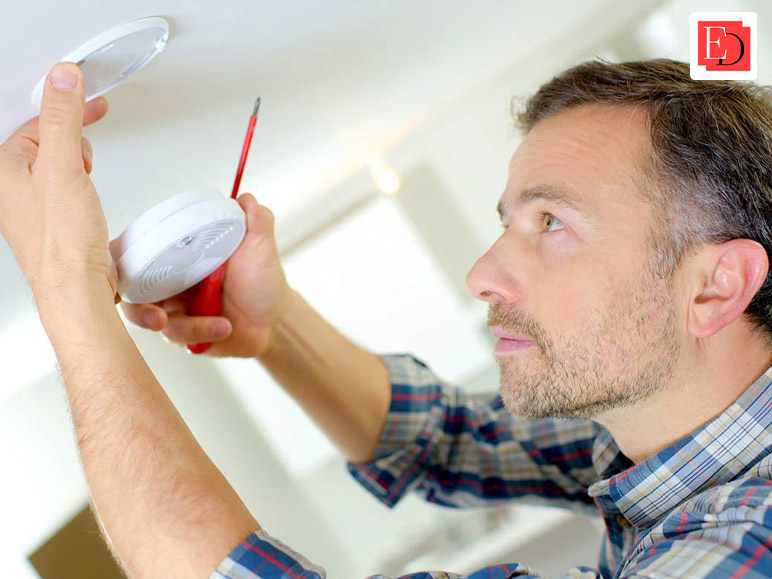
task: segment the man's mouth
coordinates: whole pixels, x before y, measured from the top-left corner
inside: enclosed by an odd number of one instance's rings
[[[506,330],[500,326],[491,326],[490,330],[494,337],[499,338],[494,349],[494,354],[500,355],[515,352],[536,346],[536,342],[526,335],[519,334],[512,332]]]

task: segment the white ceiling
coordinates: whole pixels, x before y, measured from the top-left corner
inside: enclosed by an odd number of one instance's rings
[[[165,52],[125,84],[110,92],[111,112],[104,121],[86,131],[95,148],[94,175],[113,238],[139,214],[165,198],[191,187],[214,186],[229,193],[247,121],[256,95],[262,96],[261,115],[242,187],[276,212],[279,223],[291,229],[294,217],[376,157],[390,158],[405,139],[477,86],[510,70],[538,68],[541,56],[553,46],[588,45],[589,39],[605,37],[610,17],[616,32],[655,7],[655,0],[620,3],[612,0],[561,1],[483,0],[468,2],[441,0],[344,0],[268,2],[261,0],[131,0],[123,2],[98,2],[94,0],[0,0],[0,43],[3,79],[0,89],[0,136],[7,134],[11,120],[18,121],[20,103],[53,63],[93,36],[120,23],[147,16],[162,16],[171,22],[171,35]],[[34,314],[26,287],[5,243],[0,246],[0,268],[6,281],[0,288],[0,318],[3,329]]]

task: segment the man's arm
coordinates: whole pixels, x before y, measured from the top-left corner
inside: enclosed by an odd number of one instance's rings
[[[230,485],[200,447],[139,353],[116,312],[110,287],[105,283],[101,286],[85,284],[47,299],[39,309],[41,318],[55,349],[65,384],[83,465],[97,514],[131,577],[207,577],[236,544],[259,527]]]
[[[591,461],[592,448],[600,431],[598,425],[589,421],[544,419],[525,420],[509,412],[498,395],[469,393],[445,383],[425,364],[409,355],[384,356],[392,382],[392,397],[388,415],[373,460],[363,464],[349,464],[349,470],[356,480],[386,505],[393,506],[409,492],[414,492],[431,502],[453,507],[466,507],[490,505],[528,496],[549,500],[553,504],[597,513],[597,507],[588,494],[588,487],[599,477]]]
[[[236,544],[258,525],[192,436],[135,347],[113,305],[118,274],[108,251],[107,226],[99,198],[89,176],[91,165],[88,142],[81,137],[82,123],[97,120],[106,113],[106,102],[98,99],[86,108],[83,78],[75,64],[58,65],[46,80],[40,118],[32,120],[0,146],[0,229],[31,287],[42,322],[54,346],[63,375],[84,469],[98,516],[123,565],[132,577],[207,577]]]
[[[297,292],[291,291],[283,316],[274,328],[268,348],[258,359],[272,375],[305,411],[349,460],[356,463],[370,460],[375,449],[388,412],[391,396],[390,376],[380,357],[354,344],[324,319]]]

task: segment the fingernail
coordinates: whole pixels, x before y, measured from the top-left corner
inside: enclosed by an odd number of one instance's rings
[[[213,329],[215,337],[220,338],[224,337],[228,334],[230,330],[230,326],[227,322],[223,321],[218,321],[220,322],[216,322]]]
[[[76,88],[80,76],[69,66],[65,65],[57,65],[51,72],[49,76],[49,80],[52,86],[57,89],[63,91],[70,91]]]
[[[148,311],[143,314],[142,319],[146,327],[150,328],[154,328],[156,324],[156,316],[154,312]]]

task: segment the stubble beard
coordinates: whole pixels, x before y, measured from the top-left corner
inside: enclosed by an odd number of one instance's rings
[[[667,288],[667,283],[649,272],[643,282],[618,294],[620,303],[610,304],[606,312],[597,312],[583,330],[580,337],[550,336],[539,323],[517,310],[493,303],[489,308],[488,323],[529,337],[537,344],[529,351],[520,351],[511,356],[498,357],[502,401],[511,412],[529,418],[555,417],[592,419],[611,410],[640,402],[662,390],[671,382],[680,351],[676,328],[675,306]]]

